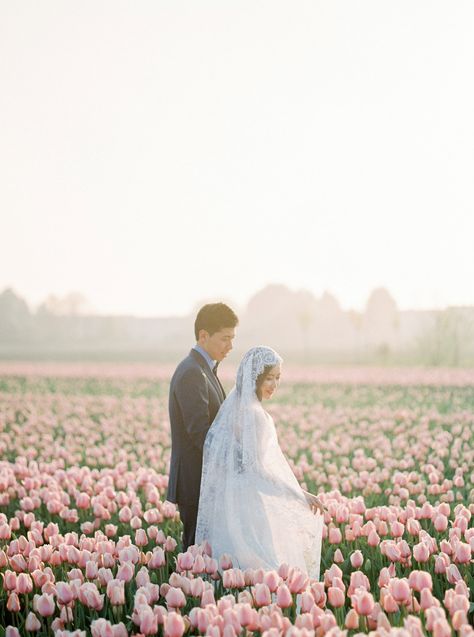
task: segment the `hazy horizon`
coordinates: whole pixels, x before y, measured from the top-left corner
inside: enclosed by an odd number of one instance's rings
[[[384,289],[394,301],[398,311],[428,311],[444,310],[448,308],[461,308],[465,307],[474,308],[474,303],[470,305],[456,306],[449,305],[437,307],[414,308],[410,307],[401,307],[388,289],[384,285],[370,290],[366,300],[362,307],[358,308],[344,306],[336,296],[329,290],[324,290],[321,295],[316,295],[309,290],[302,288],[294,288],[278,282],[273,282],[253,292],[243,303],[235,303],[231,297],[213,297],[197,299],[195,301],[187,312],[172,314],[173,313],[144,315],[137,313],[129,312],[121,314],[110,314],[98,311],[90,305],[86,296],[76,290],[69,293],[75,300],[79,307],[78,314],[100,316],[130,316],[138,318],[147,318],[186,317],[190,315],[205,303],[220,302],[225,302],[238,312],[246,310],[249,302],[258,294],[268,287],[275,286],[282,286],[292,293],[312,293],[316,301],[326,294],[335,298],[343,312],[352,312],[364,313],[367,302],[373,291]],[[15,294],[26,302],[31,312],[36,312],[41,304],[51,298],[59,304],[68,304],[68,294],[62,297],[49,295],[40,303],[35,305],[13,288],[9,286],[0,290],[0,294],[8,289],[12,289]]]
[[[474,234],[474,85],[468,81],[474,67],[474,4],[470,2],[366,0],[362,3],[272,0],[233,3],[144,1],[29,2],[0,4],[0,77],[3,93],[0,103],[0,290],[10,286],[34,308],[50,294],[62,297],[74,290],[82,293],[99,315],[185,316],[202,300],[223,298],[242,308],[254,292],[273,282],[312,292],[318,298],[327,289],[345,309],[362,310],[372,289],[385,286],[401,310],[474,305],[472,242]]]

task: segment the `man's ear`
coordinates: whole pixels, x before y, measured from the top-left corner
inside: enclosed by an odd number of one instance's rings
[[[200,329],[198,335],[198,342],[201,342],[202,340],[206,340],[209,336],[208,330]]]

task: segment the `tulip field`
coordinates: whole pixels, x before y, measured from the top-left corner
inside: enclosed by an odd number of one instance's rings
[[[0,364],[0,635],[124,637],[134,635],[234,637],[254,634],[264,637],[339,637],[366,634],[383,637],[474,637],[474,372],[469,370],[284,369],[280,389],[266,407],[275,419],[280,444],[302,486],[319,495],[326,509],[320,580],[315,582],[285,563],[275,571],[239,570],[230,555],[214,555],[208,543],[181,552],[179,511],[165,500],[170,447],[167,401],[171,368],[139,366],[10,365]],[[230,388],[232,374],[223,372],[223,383]]]

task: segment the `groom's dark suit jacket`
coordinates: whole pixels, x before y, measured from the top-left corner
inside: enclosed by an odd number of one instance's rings
[[[180,505],[180,509],[185,507],[197,509],[199,499],[201,476],[203,447],[206,434],[226,396],[222,386],[204,358],[198,351],[192,349],[189,354],[178,366],[171,380],[169,399],[169,413],[171,429],[172,446],[170,470],[167,499]]]

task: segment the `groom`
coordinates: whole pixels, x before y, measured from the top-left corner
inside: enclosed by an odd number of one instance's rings
[[[231,350],[238,319],[235,313],[224,303],[205,304],[196,315],[194,330],[197,342],[188,355],[177,367],[171,380],[169,399],[169,410],[172,444],[170,469],[167,500],[177,503],[184,528],[183,533],[183,551],[194,543],[200,490],[203,447],[206,435],[226,395],[217,375],[217,366]]]

